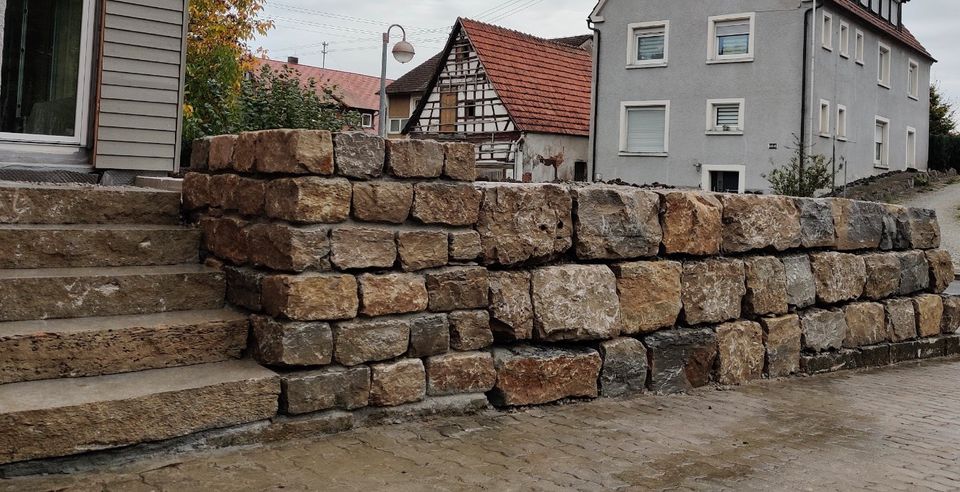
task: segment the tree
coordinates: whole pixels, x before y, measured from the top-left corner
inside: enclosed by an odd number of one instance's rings
[[[938,85],[934,84],[930,86],[930,136],[954,135],[957,127],[956,116],[956,110],[952,104],[942,94]]]
[[[791,158],[785,165],[776,167],[769,175],[762,175],[767,179],[775,193],[781,195],[800,197],[813,197],[820,190],[833,188],[834,182],[834,177],[837,172],[843,169],[843,162],[837,163],[821,154],[812,154],[795,134],[795,141]]]
[[[314,129],[336,131],[361,125],[360,113],[343,109],[335,86],[321,86],[312,78],[304,82],[299,72],[286,65],[282,70],[275,71],[265,64],[256,75],[243,79],[237,109],[237,118],[236,125],[231,132],[248,131],[282,128]]]

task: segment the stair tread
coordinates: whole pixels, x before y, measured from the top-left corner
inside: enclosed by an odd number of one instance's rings
[[[120,267],[92,267],[70,268],[20,269],[0,270],[0,281],[15,279],[55,278],[84,277],[114,277],[156,275],[168,275],[214,273],[220,273],[220,270],[200,264],[183,265],[136,266]]]
[[[4,224],[0,223],[0,231],[4,230],[43,231],[148,231],[194,232],[199,230],[195,227],[178,225],[146,224]]]
[[[61,184],[49,183],[37,183],[6,181],[0,181],[0,189],[30,189],[37,190],[70,191],[77,190],[88,191],[117,192],[130,193],[128,192],[147,193],[170,194],[179,194],[179,192],[149,188],[138,187],[134,186],[107,186],[77,183],[65,183]]]
[[[176,324],[181,325],[197,324],[207,322],[225,322],[245,320],[246,315],[230,308],[222,309],[182,311],[137,315],[126,315],[46,320],[36,320],[5,322],[0,322],[0,338],[39,335],[50,333],[71,334],[102,331],[118,331],[127,329]]]

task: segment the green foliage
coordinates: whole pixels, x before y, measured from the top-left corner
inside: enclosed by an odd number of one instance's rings
[[[926,173],[917,174],[914,178],[914,187],[919,188],[924,188],[930,186],[930,176]]]
[[[832,189],[834,185],[834,178],[837,172],[843,169],[843,162],[837,163],[821,154],[811,154],[800,141],[799,137],[795,136],[795,142],[792,148],[793,154],[786,164],[778,166],[771,160],[776,167],[769,175],[762,175],[767,179],[775,193],[781,195],[799,197],[814,197],[819,190]]]
[[[242,81],[237,111],[236,125],[231,133],[281,128],[292,128],[339,131],[345,128],[361,127],[360,113],[344,110],[338,99],[336,86],[321,86],[312,78],[303,83],[299,72],[287,66],[278,71],[271,70],[269,66],[264,65],[256,76],[247,77]]]
[[[940,92],[939,86],[935,85],[931,85],[930,90],[930,136],[954,135],[957,127],[956,116],[956,109]]]
[[[941,170],[955,169],[960,170],[960,136],[954,135],[930,135],[930,146],[928,162],[930,169]]]

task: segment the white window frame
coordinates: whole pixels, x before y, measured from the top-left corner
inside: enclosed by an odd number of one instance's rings
[[[405,121],[409,122],[409,118],[388,118],[388,134],[392,134],[394,135],[402,133],[403,129],[406,125]],[[393,122],[399,122],[399,128],[397,131],[393,131]]]
[[[830,101],[822,99],[820,101],[819,124],[819,136],[827,138],[831,137],[831,124],[830,124],[832,115],[831,110],[831,105]]]
[[[865,43],[865,37],[864,32],[859,29],[855,30],[855,59],[856,63],[862,66],[864,65]]]
[[[917,132],[915,128],[908,126],[906,130],[906,140],[905,169],[916,168],[917,164]],[[911,149],[911,135],[913,138],[913,144]]]
[[[822,12],[821,33],[821,44],[824,49],[833,52],[833,15],[825,11]]]
[[[891,86],[892,51],[889,45],[882,42],[878,42],[878,74],[877,76],[879,85],[890,90]],[[886,69],[884,72],[883,55],[886,51],[887,59]]]
[[[879,116],[875,116],[874,128],[873,129],[874,134],[873,145],[871,148],[871,153],[875,168],[889,170],[890,139],[890,119]],[[885,124],[882,138],[884,139],[880,162],[874,158],[876,154],[876,144],[878,143],[876,140],[876,124],[881,123]]]
[[[632,23],[627,26],[627,43],[628,47],[626,56],[628,69],[640,68],[665,67],[668,65],[669,53],[669,30],[670,24],[669,20],[663,20],[661,21],[655,21]],[[664,32],[664,56],[662,60],[646,60],[642,61],[637,59],[637,31],[652,29],[661,28]]]
[[[919,100],[920,76],[919,77],[920,65],[915,59],[909,59],[908,64],[908,81],[907,85],[908,89],[908,98],[915,100]],[[912,75],[911,76],[911,68],[912,69]]]
[[[749,12],[745,13],[732,14],[717,16],[712,16],[708,18],[708,31],[707,64],[736,63],[753,62],[755,57],[755,49],[756,33],[755,18],[756,16],[754,12]],[[748,53],[743,55],[718,55],[717,52],[718,47],[716,41],[716,24],[722,22],[738,20],[749,20],[749,34]]]
[[[710,172],[739,172],[739,188],[738,193],[741,194],[745,193],[746,173],[746,166],[742,165],[709,165],[705,164],[701,166],[701,172],[702,176],[701,181],[701,190],[707,192],[711,191],[711,187]]]
[[[741,98],[734,98],[730,99],[711,99],[707,100],[706,109],[706,135],[743,135],[745,126],[745,99]],[[739,107],[737,129],[725,131],[717,128],[715,124],[716,120],[716,110],[718,105],[725,105],[728,104],[737,104]]]
[[[372,114],[368,113],[361,113],[361,127],[366,128],[374,128],[374,118]],[[369,120],[369,123],[366,122]]]
[[[838,104],[837,106],[836,121],[836,136],[838,141],[847,141],[847,122],[848,114],[846,106]]]
[[[850,27],[848,23],[842,21],[840,22],[839,47],[839,52],[841,57],[845,58],[849,58]]]
[[[621,102],[620,126],[619,153],[622,156],[638,156],[661,157],[667,157],[669,152],[670,118],[670,100],[660,100],[658,101],[631,101]],[[628,110],[635,108],[643,108],[646,107],[664,107],[664,143],[662,152],[631,152],[626,150],[627,142]]]

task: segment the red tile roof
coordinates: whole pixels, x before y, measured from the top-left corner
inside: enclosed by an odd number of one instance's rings
[[[861,6],[857,0],[833,0],[838,6],[846,10],[885,34],[899,41],[928,58],[935,61],[933,57],[920,42],[906,27],[898,28],[867,9]],[[901,8],[910,8],[905,3]]]
[[[370,111],[379,111],[379,99],[378,92],[380,88],[380,81],[379,77],[322,68],[298,64],[289,64],[285,62],[267,59],[259,59],[260,63],[268,65],[274,70],[279,70],[286,65],[300,72],[305,81],[312,78],[322,85],[335,85],[341,96],[341,102],[349,108]],[[389,85],[393,80],[387,80]]]
[[[460,23],[485,69],[489,79],[519,131],[587,136],[589,132],[591,102],[592,56],[589,51],[511,30],[466,19],[459,19]]]

